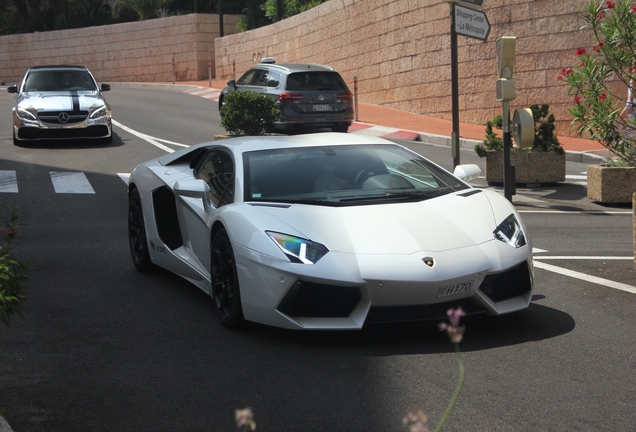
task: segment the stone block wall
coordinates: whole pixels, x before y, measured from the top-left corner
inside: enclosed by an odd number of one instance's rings
[[[0,82],[16,82],[20,80],[27,68],[33,65],[56,64],[83,64],[91,70],[98,81],[134,81],[138,82],[171,81],[173,77],[172,66],[172,56],[175,61],[175,81],[208,79],[208,58],[212,59],[212,70],[214,75],[214,40],[220,35],[219,15],[192,14],[188,15],[103,26],[58,31],[0,36]],[[237,15],[224,15],[224,34],[236,33]]]
[[[442,0],[331,0],[302,14],[262,28],[217,39],[215,52],[217,79],[231,79],[233,62],[238,76],[253,65],[258,56],[274,56],[278,63],[312,62],[330,65],[340,72],[352,89],[355,75],[358,80],[359,100],[416,113],[451,119],[450,5]],[[536,104],[549,103],[557,119],[557,133],[565,135],[570,131],[571,116],[566,112],[573,99],[567,94],[567,85],[556,80],[561,69],[572,67],[577,63],[574,53],[578,47],[591,47],[593,39],[591,32],[579,29],[585,24],[579,14],[589,0],[487,0],[483,10],[492,26],[487,42],[458,35],[460,121],[481,124],[501,112],[501,103],[496,101],[495,87],[497,78],[496,40],[502,36],[517,36],[515,77],[517,85],[517,99],[511,103],[511,110]]]

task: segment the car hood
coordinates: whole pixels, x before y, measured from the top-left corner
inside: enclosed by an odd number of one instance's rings
[[[57,92],[36,92],[22,93],[18,100],[18,105],[23,108],[33,107],[37,110],[65,111],[80,110],[87,111],[92,107],[102,106],[106,104],[99,92],[92,92],[62,91]]]
[[[296,204],[288,207],[280,207],[258,206],[265,212],[289,226],[288,234],[300,236],[325,245],[329,250],[347,253],[366,254],[409,254],[421,251],[439,252],[472,246],[492,240],[494,231],[497,225],[490,201],[485,193],[476,193],[469,196],[454,194],[415,203],[387,204],[346,207],[336,207],[301,205]]]

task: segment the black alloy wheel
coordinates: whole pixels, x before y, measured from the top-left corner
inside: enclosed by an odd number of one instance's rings
[[[139,272],[146,272],[151,270],[153,266],[151,260],[148,249],[147,241],[140,194],[137,188],[133,188],[129,195],[128,225],[129,241],[130,250],[133,263]]]
[[[245,322],[241,305],[240,292],[235,259],[230,240],[225,229],[222,228],[215,233],[213,238],[211,252],[212,286],[212,295],[220,321],[226,328],[237,328],[243,326]]]

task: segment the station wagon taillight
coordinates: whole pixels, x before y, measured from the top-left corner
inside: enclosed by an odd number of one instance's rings
[[[354,99],[353,98],[353,94],[349,91],[345,91],[347,92],[342,92],[338,94],[338,98],[345,101]]]
[[[292,93],[284,92],[280,94],[279,98],[281,102],[294,102],[303,99],[303,95],[294,93]]]

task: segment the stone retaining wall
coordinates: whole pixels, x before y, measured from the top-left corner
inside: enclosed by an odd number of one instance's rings
[[[219,15],[191,14],[136,22],[59,31],[0,36],[0,82],[16,82],[20,80],[29,66],[48,64],[83,64],[91,70],[99,81],[134,81],[138,82],[171,81],[173,77],[172,66],[172,56],[175,61],[175,81],[208,79],[208,58],[212,59],[212,71],[214,75],[214,40],[220,35]],[[224,15],[224,34],[236,33],[237,15]]]
[[[448,119],[452,118],[450,70],[450,5],[440,0],[331,0],[326,3],[301,14],[262,28],[216,40],[216,74],[218,79],[231,79],[234,61],[237,77],[254,64],[253,60],[259,56],[275,56],[278,62],[315,62],[329,65],[338,70],[351,88],[357,75],[360,101]],[[492,27],[487,42],[458,35],[460,121],[481,124],[501,112],[501,103],[496,101],[495,87],[497,78],[496,39],[502,36],[517,36],[515,78],[517,82],[517,99],[511,103],[511,109],[546,103],[550,104],[558,120],[557,126],[559,134],[568,134],[571,116],[566,111],[572,99],[567,93],[567,85],[555,80],[561,70],[578,64],[574,54],[578,47],[591,47],[593,39],[591,32],[579,29],[585,24],[578,14],[589,0],[486,0],[484,10]]]

